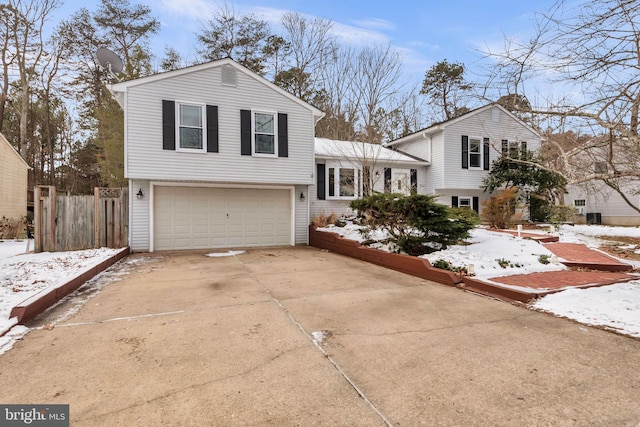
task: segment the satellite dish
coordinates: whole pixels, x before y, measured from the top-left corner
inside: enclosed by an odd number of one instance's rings
[[[115,74],[121,72],[123,68],[123,63],[119,56],[116,53],[109,49],[104,47],[102,47],[97,50],[96,55],[99,62],[101,66],[105,69],[113,76],[117,78]]]

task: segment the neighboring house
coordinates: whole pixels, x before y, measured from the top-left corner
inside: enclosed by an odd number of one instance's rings
[[[322,215],[328,216],[333,213],[339,215],[352,214],[349,202],[363,195],[368,177],[372,186],[372,192],[394,192],[408,195],[412,192],[424,193],[426,189],[426,173],[429,163],[417,158],[385,148],[381,145],[362,142],[341,141],[322,138],[315,138],[315,147],[316,166],[315,170],[316,184],[310,190],[310,212],[311,218]]]
[[[129,239],[131,250],[139,251],[308,244],[309,204],[309,188],[314,182],[314,128],[323,113],[229,59],[216,61],[111,85],[112,92],[125,112],[125,177],[129,179],[130,201],[130,224]]]
[[[575,222],[582,223],[628,226],[640,226],[640,213],[629,206],[619,194],[612,189],[601,182],[593,182],[583,185],[571,185],[567,186],[567,193],[564,197],[564,203],[575,207],[578,214]],[[628,185],[624,190],[626,195],[635,206],[640,207],[640,196],[638,192],[639,185]]]
[[[4,136],[0,133],[0,220],[2,217],[11,218],[21,218],[27,215],[28,172],[30,167]]]
[[[489,173],[492,163],[502,155],[514,155],[522,150],[539,150],[542,138],[535,130],[499,104],[489,104],[448,121],[440,123],[385,144],[390,148],[424,160],[430,163],[426,171],[426,185],[424,194],[436,195],[438,202],[452,206],[469,207],[479,212],[481,202],[489,198],[490,194],[486,193],[480,188],[484,179]]]

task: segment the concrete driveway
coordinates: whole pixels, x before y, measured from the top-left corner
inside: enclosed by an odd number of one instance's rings
[[[251,250],[236,257],[210,258],[199,252],[132,255],[119,268],[126,272],[82,308],[76,315],[55,327],[33,331],[0,359],[0,403],[70,403],[72,426],[159,425],[398,425],[579,425],[636,426],[640,421],[640,341],[436,284],[328,252],[306,247]],[[39,321],[42,325],[51,322],[53,312]],[[130,261],[147,257],[148,262],[135,264]]]

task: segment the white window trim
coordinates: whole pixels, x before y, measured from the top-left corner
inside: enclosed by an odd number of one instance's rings
[[[463,197],[458,197],[458,207],[466,207],[473,209],[473,204],[472,197],[462,196]],[[468,202],[468,205],[464,205],[464,206],[462,204],[463,199],[464,200]]]
[[[327,200],[354,200],[358,198],[362,191],[361,187],[362,183],[362,171],[358,168],[350,164],[344,166],[339,162],[327,162],[326,166],[325,192]],[[354,171],[354,196],[340,196],[340,169],[350,169]],[[333,168],[335,173],[334,180],[334,196],[330,196],[329,186],[330,180],[330,169]]]
[[[175,121],[176,137],[175,135],[176,143],[176,151],[182,152],[199,153],[206,153],[207,149],[207,127],[206,106],[205,104],[182,101],[175,101]],[[180,130],[181,125],[180,122],[180,106],[182,105],[200,107],[202,118],[202,149],[185,148],[181,147]]]
[[[473,169],[478,170],[483,168],[483,145],[484,137],[470,136],[468,138],[468,163],[469,169]],[[476,139],[479,141],[478,152],[471,152],[471,139]],[[472,154],[478,154],[479,158],[478,166],[472,166],[471,157],[472,159]]]
[[[278,113],[273,111],[263,110],[251,110],[251,142],[252,156],[258,157],[262,157],[277,158],[279,153],[278,152]],[[274,154],[264,153],[256,153],[255,146],[256,148],[255,134],[256,136],[255,117],[256,113],[269,114],[273,116],[274,120]]]

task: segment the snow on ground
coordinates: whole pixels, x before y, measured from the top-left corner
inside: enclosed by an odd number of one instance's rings
[[[454,245],[444,250],[421,256],[429,260],[432,264],[439,260],[444,260],[454,267],[467,267],[472,263],[476,279],[487,281],[493,277],[568,269],[563,265],[550,263],[542,264],[541,259],[552,260],[552,253],[541,244],[533,240],[492,231],[479,227],[473,229],[463,245]],[[602,326],[630,336],[640,337],[640,279],[625,283],[586,289],[570,289],[548,295],[531,304],[531,308],[552,313],[558,316],[570,318],[584,324]],[[640,227],[618,227],[591,225],[562,225],[556,229],[550,226],[542,227],[538,230],[523,230],[528,233],[551,234],[558,235],[561,242],[572,243],[580,243],[592,248],[598,248],[602,242],[597,236],[621,236],[639,238],[637,247],[640,251]],[[329,226],[319,230],[337,233],[345,238],[362,242],[369,239],[382,241],[388,237],[384,232],[376,231],[367,236],[362,235],[360,226],[349,223],[344,227]],[[638,267],[640,263],[627,260],[620,260]],[[384,250],[389,247],[379,244],[371,246]],[[507,264],[504,269],[497,260]]]
[[[18,323],[16,318],[9,318],[12,308],[28,298],[56,287],[91,268],[116,254],[120,250],[106,248],[64,252],[26,253],[27,241],[0,241],[0,334]],[[18,334],[26,328],[16,326],[10,335]],[[0,354],[2,351],[2,346],[0,342]]]
[[[548,295],[532,304],[532,308],[575,320],[586,325],[600,326],[625,334],[640,338],[640,281],[631,281],[633,282],[622,283],[606,286],[583,289],[571,289]]]

